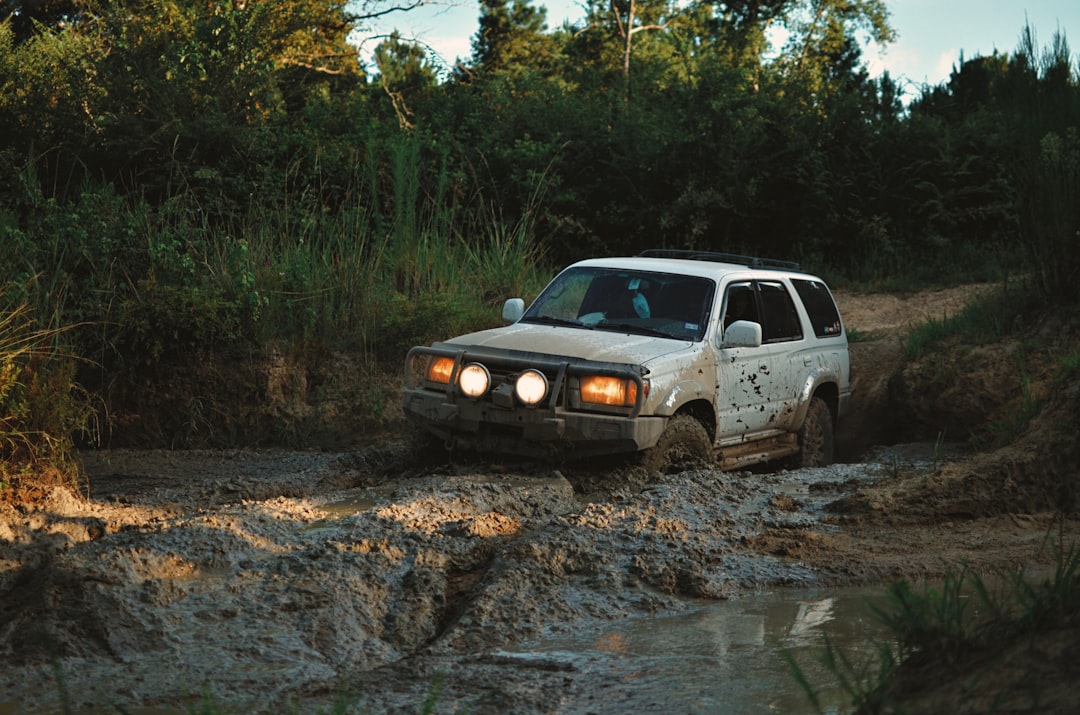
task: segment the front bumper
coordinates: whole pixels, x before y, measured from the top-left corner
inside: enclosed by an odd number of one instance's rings
[[[446,441],[448,446],[532,457],[558,456],[570,458],[640,451],[656,445],[666,423],[666,418],[640,415],[645,383],[632,366],[561,358],[522,352],[451,348],[445,344],[426,348],[414,348],[407,358],[403,408],[407,419]],[[432,385],[417,377],[412,360],[432,356],[453,356],[457,367],[471,360],[485,364],[496,378],[508,380],[522,369],[541,369],[552,383],[549,395],[538,406],[528,407],[500,397],[506,390],[492,389],[491,396],[480,399],[469,399],[452,385]],[[587,410],[571,409],[577,400],[574,388],[575,374],[609,374],[635,380],[639,387],[637,400],[632,408]]]
[[[655,445],[666,423],[666,418],[641,416],[629,417],[522,408],[501,408],[465,400],[448,400],[448,396],[421,389],[406,389],[404,395],[404,409],[407,418],[446,441],[448,446],[534,457],[554,456],[581,457],[638,451]]]

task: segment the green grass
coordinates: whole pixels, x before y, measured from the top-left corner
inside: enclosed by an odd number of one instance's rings
[[[9,305],[0,308],[0,491],[20,485],[29,485],[41,480],[48,484],[78,485],[78,471],[72,456],[72,438],[75,432],[92,432],[92,417],[85,396],[73,383],[75,359],[63,346],[64,328],[39,327],[27,304]],[[0,287],[0,307],[6,304],[4,291]]]
[[[1063,387],[1076,380],[1080,375],[1080,352],[1070,352],[1059,357],[1057,361],[1058,367],[1058,374],[1055,383],[1056,387]]]
[[[924,356],[953,338],[958,338],[970,345],[986,345],[1016,332],[1025,326],[1039,304],[1033,293],[1023,290],[1001,288],[983,295],[968,303],[963,310],[952,316],[944,314],[939,318],[933,318],[914,324],[904,345],[905,357],[912,359]]]
[[[849,344],[865,342],[870,342],[878,337],[871,332],[869,333],[855,328],[850,328],[846,330],[848,342]]]
[[[878,620],[886,626],[889,636],[877,646],[875,658],[856,660],[828,641],[820,658],[839,683],[857,713],[901,713],[906,673],[958,673],[967,659],[978,653],[1054,630],[1056,624],[1080,612],[1080,551],[1075,546],[1057,549],[1054,571],[1047,576],[1031,578],[1023,568],[1012,570],[1001,569],[985,577],[965,567],[949,571],[941,582],[917,587],[905,580],[890,585],[885,606],[869,605]],[[794,676],[817,711],[823,713],[818,692],[790,653],[785,655]],[[1005,685],[989,683],[988,688]]]
[[[464,203],[446,196],[448,179],[435,177],[435,195],[426,194],[417,174],[419,162],[408,160],[411,149],[407,143],[395,150],[391,218],[372,216],[363,174],[356,177],[357,190],[344,197],[342,210],[330,213],[299,201],[278,201],[276,207],[253,210],[237,228],[240,242],[223,235],[212,235],[209,243],[219,247],[208,263],[231,293],[238,296],[252,316],[255,341],[260,344],[283,343],[333,349],[358,349],[373,360],[396,361],[411,345],[494,324],[505,297],[534,295],[549,277],[536,236],[535,222],[542,185],[522,216],[506,220],[480,195]]]
[[[77,200],[65,205],[38,198],[26,220],[0,211],[0,260],[10,271],[0,282],[0,380],[0,450],[0,460],[7,464],[16,453],[59,460],[72,443],[72,435],[106,419],[125,410],[108,402],[110,394],[129,394],[183,368],[285,353],[297,364],[313,363],[338,350],[364,363],[368,374],[397,368],[409,347],[500,324],[500,306],[507,297],[533,297],[550,277],[536,228],[544,177],[540,177],[533,197],[518,215],[506,216],[482,195],[458,196],[449,176],[422,177],[416,142],[406,138],[359,163],[333,211],[309,195],[266,196],[227,225],[212,222],[197,198],[181,192],[157,207],[123,197],[107,186],[87,187]],[[185,443],[195,432],[218,441],[243,438],[235,420],[195,385],[195,397],[180,408],[188,419],[167,427],[184,433],[156,435],[164,444]],[[52,326],[16,336],[7,327]],[[368,401],[380,412],[383,398],[377,392]],[[42,342],[63,333],[65,346]]]
[[[1011,444],[1019,438],[1038,414],[1044,404],[1044,400],[1033,393],[1029,377],[1022,353],[1018,358],[1018,368],[1017,373],[1020,384],[1020,398],[1007,415],[990,423],[988,427],[989,439],[982,444],[976,439],[976,447],[991,449]]]

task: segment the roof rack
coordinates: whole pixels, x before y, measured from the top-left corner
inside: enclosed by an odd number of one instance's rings
[[[796,262],[717,252],[676,249],[648,249],[641,252],[638,256],[657,258],[670,258],[729,263],[755,268],[772,268],[796,271],[802,271],[801,265]]]

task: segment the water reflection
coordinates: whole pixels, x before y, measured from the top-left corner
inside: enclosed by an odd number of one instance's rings
[[[791,653],[821,696],[821,702],[832,712],[840,712],[845,702],[834,678],[820,663],[826,637],[859,662],[877,653],[873,641],[883,630],[870,614],[869,599],[882,599],[882,588],[868,590],[826,591],[783,591],[747,596],[731,601],[693,604],[690,611],[674,616],[632,619],[537,642],[518,655],[570,661],[582,675],[581,681],[600,685],[582,688],[577,702],[566,703],[562,713],[670,712],[675,713],[808,713],[815,712],[782,656],[783,650]]]

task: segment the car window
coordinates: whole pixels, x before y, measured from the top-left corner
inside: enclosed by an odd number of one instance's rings
[[[839,313],[831,294],[825,284],[819,281],[806,279],[793,279],[792,283],[801,299],[810,319],[814,331],[817,337],[826,337],[838,335],[842,332],[842,325]]]
[[[558,321],[559,325],[620,332],[631,332],[675,339],[701,341],[710,318],[715,292],[715,282],[707,278],[654,272],[594,267],[570,268],[558,276],[542,293],[521,319],[525,322],[549,322]]]
[[[723,327],[725,329],[737,320],[745,320],[761,324],[754,287],[752,281],[730,283],[726,291]]]
[[[797,311],[790,295],[783,283],[768,281],[759,281],[758,284],[762,307],[765,319],[763,325],[763,341],[767,343],[802,339],[802,328]]]
[[[639,275],[616,272],[606,272],[593,277],[578,309],[577,317],[584,322],[592,323],[598,320],[612,321],[651,317],[652,312],[650,299],[656,292],[655,283]],[[595,315],[595,321],[589,318]]]
[[[708,322],[714,298],[715,286],[713,281],[695,277],[679,277],[663,282],[652,300],[652,314],[658,318],[670,320],[682,325],[683,329],[697,334],[698,340]]]
[[[533,316],[540,317],[551,317],[565,319],[573,319],[577,317],[594,276],[588,272],[578,271],[567,271],[560,275],[548,286],[530,311]]]

